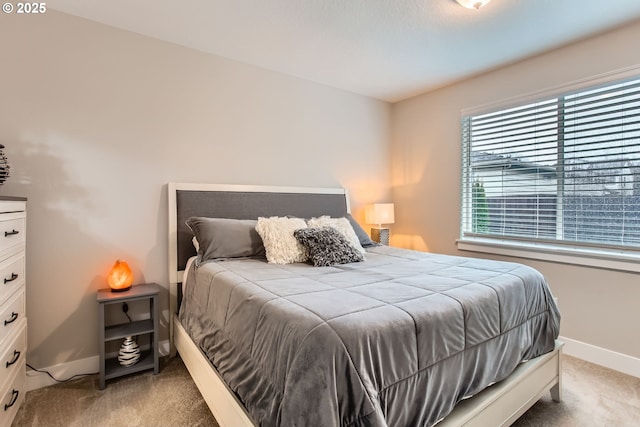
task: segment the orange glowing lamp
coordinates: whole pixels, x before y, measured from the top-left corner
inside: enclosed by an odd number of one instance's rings
[[[121,260],[117,260],[111,270],[108,276],[107,281],[110,287],[112,292],[120,292],[125,291],[130,289],[133,282],[133,275],[131,270],[129,266],[126,261]]]

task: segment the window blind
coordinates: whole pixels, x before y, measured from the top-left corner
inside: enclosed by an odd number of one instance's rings
[[[640,77],[562,94],[511,108],[462,117],[462,206],[461,237],[510,238],[559,243],[640,249]]]

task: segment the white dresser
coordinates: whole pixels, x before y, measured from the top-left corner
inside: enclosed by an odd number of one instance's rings
[[[24,400],[26,389],[26,377],[25,370],[27,341],[26,330],[27,324],[25,306],[25,257],[26,235],[26,199],[15,197],[0,197],[0,427],[10,426],[18,409]]]

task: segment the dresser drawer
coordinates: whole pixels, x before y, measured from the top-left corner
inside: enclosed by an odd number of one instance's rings
[[[23,286],[25,274],[25,261],[24,252],[20,252],[1,262],[0,263],[0,306],[11,295]]]
[[[24,374],[24,368],[26,353],[26,322],[23,318],[20,322],[20,329],[16,331],[18,333],[12,335],[7,342],[5,346],[4,342],[0,351],[0,385],[6,384],[15,373],[15,372],[20,371]]]
[[[0,308],[0,346],[3,345],[6,340],[13,332],[18,330],[21,324],[20,320],[26,318],[25,313],[25,297],[24,288],[9,298]]]
[[[10,427],[19,408],[24,400],[26,392],[26,376],[24,373],[25,362],[24,359],[19,363],[21,370],[12,380],[7,388],[3,388],[4,391],[0,397],[0,427]]]
[[[12,247],[19,245],[24,245],[26,233],[26,218],[24,212],[17,212],[15,213],[4,213],[0,214],[0,252],[7,250]]]

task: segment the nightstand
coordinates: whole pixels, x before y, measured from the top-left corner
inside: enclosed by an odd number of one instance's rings
[[[158,339],[159,331],[159,313],[158,296],[161,288],[158,284],[153,283],[132,286],[129,290],[122,292],[112,292],[110,288],[98,290],[97,301],[99,305],[100,365],[100,389],[104,389],[106,380],[153,368],[155,375],[159,373]],[[106,358],[105,349],[108,342],[113,341],[120,341],[129,336],[140,336],[148,333],[150,337],[150,349],[142,351],[138,362],[130,366],[122,366],[118,361],[117,356]],[[121,310],[123,303],[130,303],[139,300],[149,300],[148,318],[131,322],[105,326],[105,310]]]

